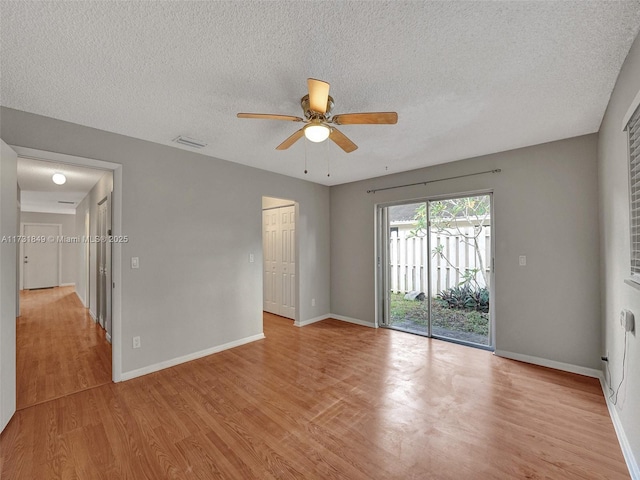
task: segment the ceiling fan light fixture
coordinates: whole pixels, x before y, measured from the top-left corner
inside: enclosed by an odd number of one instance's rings
[[[55,184],[60,185],[62,185],[66,183],[66,176],[61,173],[57,172],[52,175],[52,180]]]
[[[318,143],[325,141],[329,137],[330,133],[330,128],[322,124],[308,124],[304,129],[304,134],[306,138],[312,142]]]

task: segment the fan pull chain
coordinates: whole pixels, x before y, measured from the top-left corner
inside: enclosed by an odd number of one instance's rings
[[[306,174],[308,173],[307,166],[307,140],[305,137],[304,140],[305,160],[305,168],[304,173]]]
[[[327,177],[330,177],[330,163],[329,152],[329,148],[328,144],[329,144],[328,140],[325,140],[325,151],[327,162]]]

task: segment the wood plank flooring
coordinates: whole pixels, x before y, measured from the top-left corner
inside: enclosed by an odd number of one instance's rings
[[[17,341],[17,408],[19,409],[93,387],[111,382],[111,346],[106,340],[104,331],[92,319],[74,292],[74,286],[37,290],[23,290],[20,294],[21,315],[17,320],[16,333]]]
[[[265,339],[119,384],[108,384],[18,411],[0,438],[0,465],[3,479],[310,479],[520,479],[621,479],[629,477],[597,380],[495,357],[488,352],[390,330],[366,328],[329,319],[299,329],[289,320],[265,314]]]

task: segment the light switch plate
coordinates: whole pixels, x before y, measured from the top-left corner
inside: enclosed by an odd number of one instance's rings
[[[134,269],[138,269],[139,267],[139,257],[131,257],[131,268]]]
[[[519,265],[522,266],[526,266],[526,256],[524,255],[520,255],[519,258]]]

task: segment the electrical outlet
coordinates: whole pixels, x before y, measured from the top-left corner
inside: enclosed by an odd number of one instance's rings
[[[520,255],[519,258],[519,265],[522,266],[526,266],[527,262],[526,255]]]
[[[316,306],[316,302],[315,298],[312,298],[311,301],[311,306],[314,307]]]
[[[633,313],[629,310],[623,309],[620,314],[620,321],[621,325],[625,330],[627,332],[633,332],[635,328],[635,321]]]
[[[140,336],[136,336],[132,338],[133,342],[133,348],[136,349],[141,347],[141,340]]]
[[[255,262],[254,255],[255,254],[251,253],[249,255],[249,263],[253,263]]]

